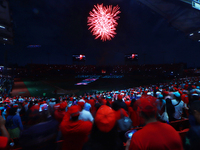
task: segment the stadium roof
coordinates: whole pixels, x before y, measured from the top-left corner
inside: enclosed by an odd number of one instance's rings
[[[200,10],[196,9],[192,7],[192,1],[190,0],[181,0],[183,1],[175,0],[137,0],[149,7],[153,10],[161,15],[165,18],[167,19],[168,23],[175,27],[177,29],[184,32],[185,34],[194,40],[200,42]]]

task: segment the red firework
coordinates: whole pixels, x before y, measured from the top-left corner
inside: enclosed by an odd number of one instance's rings
[[[117,20],[121,17],[117,16],[120,12],[121,13],[119,10],[120,7],[118,5],[112,8],[112,5],[107,6],[103,6],[103,4],[99,5],[98,3],[97,6],[95,4],[93,10],[89,12],[89,15],[87,23],[88,23],[89,29],[95,37],[96,35],[95,39],[99,38],[100,37],[102,41],[111,40],[116,34],[115,29],[116,31],[116,26],[118,25]]]

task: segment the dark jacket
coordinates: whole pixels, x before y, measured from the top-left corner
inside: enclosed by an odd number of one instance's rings
[[[48,120],[50,121],[42,122],[40,123],[32,126],[22,132],[22,134],[19,139],[19,142],[22,148],[23,149],[36,150],[34,149],[41,150],[39,149],[43,150],[44,149],[53,150],[56,148],[56,144],[55,144],[58,131],[58,126],[59,124],[56,120],[52,119]]]
[[[100,131],[94,123],[88,142],[84,145],[82,150],[124,150],[123,144],[119,137],[119,135],[117,131],[117,126],[115,126],[112,130],[107,133],[103,132]]]

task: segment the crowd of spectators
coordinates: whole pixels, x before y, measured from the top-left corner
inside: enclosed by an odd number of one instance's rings
[[[150,78],[159,78],[180,77],[183,75],[184,71],[186,68],[185,64],[179,63],[181,64],[172,64],[152,65],[124,65],[104,66],[84,65],[55,65],[35,64],[30,64],[24,67],[21,67],[15,68],[15,76],[20,77],[33,77],[31,76],[37,77],[41,77],[39,76],[45,77],[50,75],[53,76],[62,76],[80,74],[90,75],[101,74],[118,74],[116,75],[123,74],[128,74],[132,76],[144,76]]]
[[[133,150],[137,149],[148,150],[146,149],[157,150],[167,149],[174,150],[182,150],[199,149],[200,145],[199,141],[200,139],[200,77],[189,77],[175,80],[168,83],[161,83],[156,85],[136,87],[117,91],[107,91],[99,93],[86,93],[80,96],[72,95],[63,96],[58,98],[34,97],[23,97],[19,96],[11,97],[6,97],[2,102],[0,106],[1,113],[0,122],[1,137],[0,148],[6,148],[6,145],[18,146],[22,149],[41,149],[56,150],[54,149],[71,150]],[[189,118],[190,129],[182,141],[179,133],[169,124],[171,122]],[[125,131],[120,129],[118,121],[124,117],[132,119],[132,125]],[[130,137],[126,136],[127,131],[134,130],[138,130]]]

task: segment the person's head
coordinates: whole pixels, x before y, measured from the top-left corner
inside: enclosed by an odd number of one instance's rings
[[[106,104],[107,106],[111,107],[111,106],[108,100],[107,99]]]
[[[174,94],[174,98],[179,102],[181,101],[181,96],[179,92],[177,91],[172,94]]]
[[[38,124],[38,123],[47,121],[47,117],[49,116],[48,110],[43,110],[39,108],[36,108],[32,109],[29,113],[29,124],[32,125]]]
[[[112,105],[113,110],[117,111],[117,110],[121,109],[120,108],[119,104],[114,102]]]
[[[91,104],[90,104],[86,102],[84,105],[84,110],[89,111],[90,111],[91,107]]]
[[[172,105],[172,102],[170,98],[167,98],[166,101],[167,106],[168,105]]]
[[[117,140],[119,140],[119,136],[117,128],[115,115],[114,111],[110,107],[106,105],[102,105],[98,110],[95,117],[94,122],[90,136],[90,140],[89,141],[91,145],[92,148],[98,150],[103,149],[107,149],[105,150],[112,149],[114,150],[120,147],[117,144],[121,143]]]
[[[190,108],[192,113],[193,114],[195,118],[199,125],[200,123],[200,101],[198,100],[197,100],[192,103]]]
[[[59,109],[62,111],[64,111],[65,110],[67,106],[67,102],[62,102],[60,105]]]
[[[99,103],[95,103],[94,107],[96,108],[96,112],[102,105]]]
[[[163,100],[163,96],[164,95],[160,94],[156,97],[160,100]]]
[[[130,106],[133,107],[135,102],[136,102],[136,99],[135,98],[131,100],[131,102]]]
[[[36,117],[38,119],[37,122],[38,123],[47,121],[47,118],[49,114],[48,115],[48,110],[41,110],[43,111],[39,112],[38,118]]]
[[[123,95],[119,94],[117,99],[118,101],[122,101],[123,97]]]
[[[16,115],[17,109],[17,107],[12,107],[11,109],[10,107],[9,114],[9,115],[13,115],[11,116]]]
[[[85,102],[85,100],[81,99],[76,103],[80,106],[81,110],[85,109],[84,108]]]
[[[163,96],[164,97],[165,97],[169,95],[169,92],[168,91],[164,91],[162,92]]]
[[[144,118],[147,121],[151,119],[156,119],[157,111],[157,101],[156,103],[157,98],[152,96],[142,96],[141,98],[136,101],[136,105],[138,106],[138,109],[140,113],[140,116]]]
[[[116,122],[116,118],[114,110],[110,107],[106,105],[102,105],[98,110],[95,117],[95,122],[99,130],[103,132],[108,132],[115,126]]]
[[[33,105],[33,101],[31,100],[29,104],[31,107]]]
[[[68,112],[70,115],[72,121],[77,121],[80,114],[80,106],[76,105],[72,105],[72,106],[68,108]]]
[[[199,100],[199,95],[197,93],[194,93],[192,94],[191,95],[192,102],[193,101]]]

